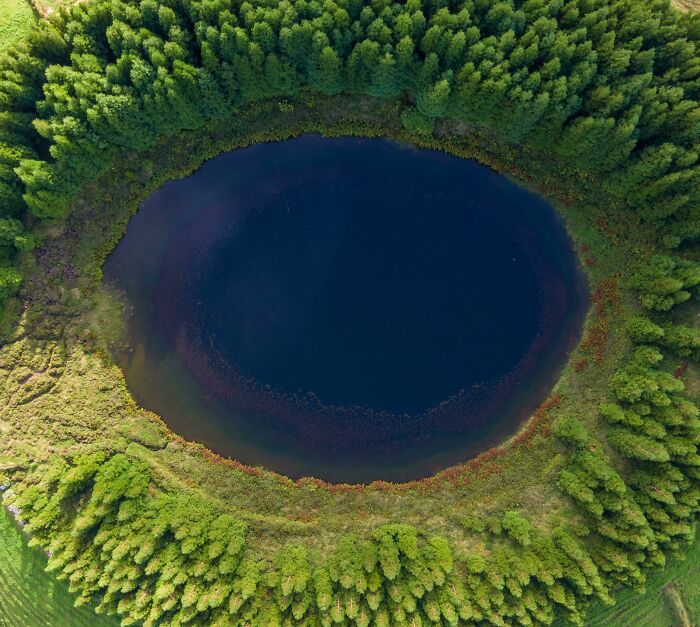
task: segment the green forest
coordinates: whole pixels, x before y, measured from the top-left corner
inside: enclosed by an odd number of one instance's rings
[[[35,545],[49,552],[49,570],[68,581],[79,602],[120,616],[123,625],[547,625],[558,619],[582,625],[589,605],[612,602],[620,587],[643,589],[647,570],[686,550],[693,541],[700,504],[700,411],[696,403],[700,337],[695,304],[700,295],[700,14],[678,12],[665,0],[405,0],[141,0],[88,0],[37,23],[23,42],[9,48],[0,59],[0,291],[6,347],[0,350],[0,375],[7,381],[1,430],[13,435],[1,454],[3,475]],[[535,515],[520,502],[492,501],[460,478],[473,466],[407,486],[331,486],[312,480],[298,482],[224,461],[182,441],[124,401],[92,331],[97,296],[78,302],[73,275],[99,279],[99,263],[122,231],[124,216],[111,207],[130,207],[166,176],[180,175],[226,147],[286,137],[307,130],[337,134],[388,135],[486,162],[537,188],[537,178],[559,203],[577,242],[589,241],[593,305],[580,353],[565,374],[565,381],[586,381],[595,404],[553,400],[532,423],[531,435],[547,443],[547,498],[564,509]],[[83,265],[41,263],[52,242],[90,242],[93,251],[75,253]],[[191,161],[161,161],[169,145],[178,145],[181,159],[192,137],[204,138]],[[433,521],[440,498],[452,502],[448,522]],[[68,412],[31,405],[52,395]],[[323,109],[347,110],[348,120],[324,118]],[[58,390],[70,367],[78,384]],[[210,495],[195,487],[218,480]],[[41,282],[51,266],[51,292]],[[40,433],[40,454],[29,442]]]
[[[599,177],[612,197],[623,200],[643,219],[656,225],[662,245],[672,248],[700,233],[697,145],[698,135],[698,17],[676,13],[664,3],[612,2],[556,2],[433,4],[351,3],[235,3],[223,2],[91,2],[34,29],[25,45],[6,54],[2,72],[2,242],[5,260],[0,284],[4,301],[18,289],[22,275],[9,262],[34,244],[29,223],[62,217],[82,184],[110,166],[123,150],[150,147],[158,137],[202,126],[207,120],[230,115],[233,109],[268,98],[293,95],[308,87],[327,94],[363,93],[382,98],[401,97],[411,103],[401,115],[408,130],[429,134],[436,118],[447,117],[490,130],[507,142],[526,142],[547,149],[567,166]]]

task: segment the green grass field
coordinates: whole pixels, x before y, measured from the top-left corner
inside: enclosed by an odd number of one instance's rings
[[[45,570],[47,558],[41,551],[27,547],[27,539],[8,512],[1,510],[0,515],[0,627],[116,627],[119,621],[110,617],[98,616],[88,607],[74,608],[75,595],[68,593],[68,583],[56,579]]]
[[[683,627],[700,625],[700,537],[695,542],[684,559],[671,560],[663,570],[649,572],[645,595],[625,590],[616,595],[617,604],[611,607],[597,606],[590,610],[586,623],[587,627]],[[684,622],[680,608],[674,605],[675,588],[687,613],[688,622]]]
[[[6,47],[20,40],[24,35],[35,20],[36,19],[29,0],[0,0],[0,52],[4,51]]]

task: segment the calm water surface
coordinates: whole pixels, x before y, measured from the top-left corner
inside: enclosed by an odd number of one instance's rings
[[[219,156],[186,179],[170,182],[146,200],[105,267],[105,283],[121,291],[132,307],[126,341],[114,354],[138,403],[162,416],[176,432],[249,464],[268,466],[293,477],[311,474],[335,481],[402,480],[419,477],[465,459],[512,433],[547,394],[577,339],[587,305],[587,291],[566,233],[555,211],[543,200],[480,165],[432,151],[420,151],[384,140],[303,138],[255,146]]]

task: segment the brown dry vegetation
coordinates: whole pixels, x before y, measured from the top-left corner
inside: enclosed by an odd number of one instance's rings
[[[673,0],[673,5],[679,9],[685,11],[696,10],[700,10],[700,0]]]

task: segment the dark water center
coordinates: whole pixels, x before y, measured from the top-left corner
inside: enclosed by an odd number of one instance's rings
[[[132,307],[126,340],[115,356],[138,403],[162,416],[175,432],[206,444],[218,453],[294,476],[313,475],[335,481],[404,480],[420,477],[463,460],[512,433],[546,396],[579,335],[587,303],[586,289],[570,241],[555,211],[543,200],[480,165],[432,151],[420,151],[384,140],[303,138],[259,145],[219,156],[186,179],[169,182],[145,201],[104,268],[106,283],[121,290]]]

